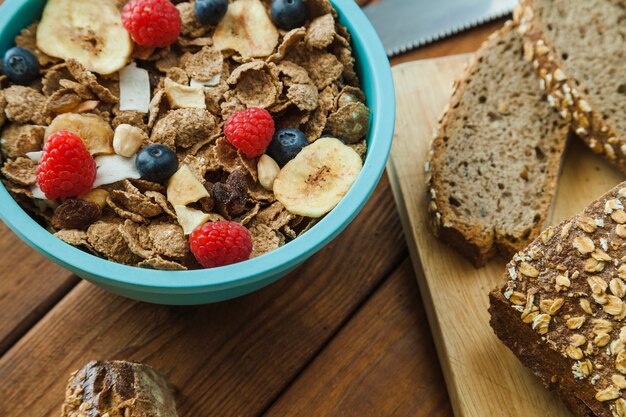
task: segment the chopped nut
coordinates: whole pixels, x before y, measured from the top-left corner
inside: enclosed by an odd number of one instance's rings
[[[128,124],[120,124],[115,130],[113,141],[113,148],[117,154],[126,157],[132,157],[139,149],[143,142],[148,140],[148,135],[143,130]]]
[[[272,158],[265,154],[263,154],[259,159],[257,167],[258,176],[259,182],[266,190],[271,191],[273,187],[274,180],[278,174],[280,170],[280,168],[276,162]]]

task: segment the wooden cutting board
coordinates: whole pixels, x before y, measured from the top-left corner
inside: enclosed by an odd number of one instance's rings
[[[530,416],[553,417],[570,416],[556,396],[544,389],[541,384],[494,335],[489,325],[488,294],[491,289],[503,283],[503,274],[506,260],[498,258],[479,270],[432,235],[427,222],[424,165],[431,140],[433,130],[451,93],[453,79],[461,77],[467,54],[414,62],[397,66],[393,69],[397,99],[397,115],[395,136],[388,169],[421,292],[425,304],[454,411],[457,417],[526,417]],[[555,224],[583,209],[586,205],[622,180],[623,176],[592,153],[579,140],[572,140],[569,145],[551,221]]]

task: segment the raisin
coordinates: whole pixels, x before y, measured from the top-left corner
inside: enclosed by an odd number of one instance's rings
[[[96,203],[78,199],[68,199],[56,208],[52,218],[52,225],[58,229],[76,229],[83,230],[96,221],[101,216],[101,208]]]
[[[209,196],[203,198],[199,200],[199,202],[203,210],[208,213],[212,212],[215,206],[215,200],[213,197],[213,187],[214,187],[213,183],[207,181],[204,185],[205,189],[209,192]]]
[[[229,218],[242,213],[245,209],[248,195],[246,175],[240,171],[235,171],[230,174],[225,183],[218,183],[213,186],[212,190],[212,194],[217,203],[217,206],[221,214]]]

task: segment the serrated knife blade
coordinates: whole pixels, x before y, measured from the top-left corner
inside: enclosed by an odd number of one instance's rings
[[[518,0],[383,0],[365,7],[364,11],[377,31],[389,57],[396,55],[470,28],[511,13]]]

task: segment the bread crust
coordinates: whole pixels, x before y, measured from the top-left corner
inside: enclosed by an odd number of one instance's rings
[[[502,290],[498,288],[493,290],[489,295],[490,302],[489,311],[491,316],[490,325],[498,337],[518,358],[522,364],[531,370],[542,382],[547,389],[555,392],[562,402],[575,417],[613,417],[609,414],[596,414],[586,405],[584,401],[575,394],[585,388],[579,381],[573,378],[570,367],[556,351],[549,349],[541,339],[540,335],[533,331],[531,327],[525,324],[519,319],[517,311],[513,310],[502,294]],[[593,399],[594,392],[581,396]]]
[[[626,277],[626,181],[590,204],[584,211],[554,227],[549,227],[524,250],[516,254],[507,266],[505,274],[506,284],[490,293],[491,326],[496,334],[513,352],[516,356],[540,378],[549,389],[556,390],[562,400],[576,416],[614,417],[626,417]]]
[[[439,120],[437,129],[434,134],[426,167],[426,188],[429,200],[428,211],[431,228],[436,236],[459,251],[463,255],[471,260],[477,267],[485,265],[487,261],[498,253],[508,258],[523,248],[541,232],[542,225],[548,215],[553,197],[556,192],[558,173],[565,141],[564,139],[561,150],[561,157],[549,167],[544,189],[548,193],[553,192],[550,201],[543,209],[541,215],[541,221],[537,223],[523,239],[516,240],[514,236],[500,236],[496,230],[487,230],[481,225],[455,221],[452,217],[449,203],[437,192],[442,189],[442,184],[445,179],[437,172],[438,168],[435,161],[446,151],[444,138],[449,137],[448,125],[456,117],[455,110],[460,103],[472,79],[472,75],[478,70],[483,55],[507,32],[515,30],[515,24],[509,20],[502,28],[491,34],[475,54],[471,58],[465,69],[464,75],[453,83],[453,91],[449,103],[444,110]],[[563,131],[564,137],[567,132]]]
[[[539,79],[540,88],[546,92],[549,104],[557,110],[562,119],[570,123],[574,132],[596,153],[603,156],[613,165],[622,172],[626,174],[626,146],[620,146],[617,131],[594,110],[588,97],[577,88],[575,80],[566,73],[560,53],[547,40],[538,15],[534,12],[535,0],[521,0],[514,12],[513,17],[524,43],[524,58],[532,64],[533,70]]]

